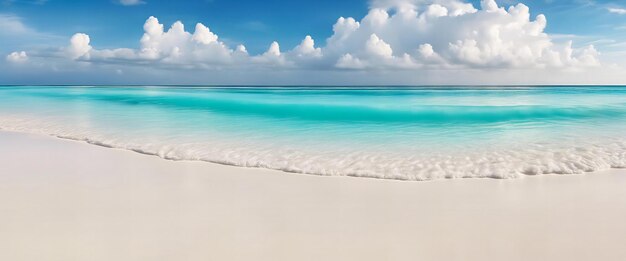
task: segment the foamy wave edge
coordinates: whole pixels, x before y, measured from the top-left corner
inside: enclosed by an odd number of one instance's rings
[[[347,171],[341,171],[330,169],[315,170],[311,168],[305,169],[295,166],[276,167],[264,162],[237,162],[230,160],[211,159],[199,157],[185,157],[166,149],[152,150],[144,148],[117,144],[86,137],[80,137],[51,133],[40,130],[17,128],[9,128],[0,126],[0,131],[6,131],[31,134],[42,135],[80,142],[107,148],[121,149],[152,156],[156,156],[162,159],[176,161],[199,161],[217,164],[237,167],[269,169],[291,173],[325,176],[342,176],[362,178],[383,179],[406,181],[425,181],[460,178],[464,179],[471,178],[514,179],[526,176],[581,174],[614,169],[626,169],[626,143],[619,145],[622,149],[614,154],[612,159],[591,158],[587,155],[578,155],[582,162],[561,162],[561,165],[567,165],[567,168],[556,166],[553,162],[543,165],[528,165],[515,168],[501,169],[490,168],[492,171],[478,173],[474,170],[465,172],[457,170],[453,173],[447,173],[441,168],[437,169],[430,175],[425,176],[411,175],[407,173],[383,173],[369,170]]]

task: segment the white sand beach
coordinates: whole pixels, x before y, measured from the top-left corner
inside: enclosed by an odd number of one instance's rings
[[[463,179],[428,182],[408,182],[359,178],[327,177],[293,174],[269,170],[240,168],[201,162],[177,162],[123,150],[105,148],[78,142],[43,136],[0,131],[0,260],[14,261],[83,260],[97,261],[150,260],[489,260],[626,260],[626,170],[617,170],[580,175],[528,177],[510,180],[480,179]]]

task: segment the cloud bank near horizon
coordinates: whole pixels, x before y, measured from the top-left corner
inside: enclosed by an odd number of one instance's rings
[[[436,71],[440,74],[451,73],[462,70],[488,72],[508,70],[521,70],[528,72],[545,70],[558,71],[577,71],[592,70],[605,66],[600,60],[600,55],[593,45],[575,48],[571,41],[557,43],[545,31],[548,19],[541,14],[531,18],[529,7],[521,3],[507,8],[498,6],[495,0],[482,0],[478,8],[462,0],[372,0],[368,13],[361,19],[339,17],[333,27],[333,34],[321,46],[308,34],[296,47],[283,49],[278,42],[272,42],[264,53],[249,54],[244,45],[229,46],[214,32],[202,23],[197,23],[191,32],[178,20],[166,30],[156,17],[149,17],[143,25],[144,33],[139,42],[139,48],[99,49],[91,45],[90,36],[84,33],[77,33],[72,36],[68,45],[54,50],[17,50],[6,56],[6,62],[25,68],[29,63],[40,68],[52,63],[55,68],[69,64],[81,70],[96,70],[100,67],[115,68],[116,74],[122,74],[126,69],[135,72],[149,68],[161,70],[204,70],[210,72],[232,72],[268,70],[289,73],[295,71],[370,72],[382,72],[427,73]]]

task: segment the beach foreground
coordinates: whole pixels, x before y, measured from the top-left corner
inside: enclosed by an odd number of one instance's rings
[[[616,170],[583,175],[527,177],[508,180],[482,179],[461,179],[430,182],[415,182],[290,174],[272,170],[240,168],[200,162],[171,161],[123,150],[105,148],[78,142],[42,136],[0,131],[0,260],[321,260],[625,260],[626,210],[626,170]]]

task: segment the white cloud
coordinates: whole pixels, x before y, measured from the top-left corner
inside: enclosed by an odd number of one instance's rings
[[[492,0],[481,0],[481,9],[477,10],[466,3],[456,0],[412,1],[389,0],[387,1],[375,1],[371,10],[360,22],[350,18],[340,18],[335,25],[335,34],[329,39],[327,47],[323,48],[325,53],[334,54],[340,58],[350,52],[352,60],[358,58],[362,64],[367,64],[371,67],[389,67],[393,65],[380,59],[373,60],[372,54],[376,54],[380,57],[390,58],[392,53],[408,62],[405,54],[415,54],[418,48],[421,55],[407,57],[416,59],[415,68],[426,63],[423,59],[429,49],[438,54],[438,59],[443,67],[454,66],[486,68],[484,67],[511,68],[535,68],[581,66],[598,66],[598,59],[591,52],[587,52],[584,58],[576,56],[584,53],[580,51],[569,52],[568,47],[556,45],[544,31],[547,21],[545,15],[539,15],[531,21],[529,8],[521,3],[507,9],[500,7]],[[428,44],[428,49],[424,49],[424,44]]]
[[[624,8],[608,8],[608,11],[611,13],[619,14],[621,15],[625,15],[626,13],[626,9]]]
[[[92,49],[92,46],[90,44],[90,37],[83,33],[77,33],[72,36],[70,40],[70,44],[65,50],[68,57],[75,60],[83,57],[87,59],[89,58],[89,53]]]
[[[337,61],[336,66],[337,68],[346,69],[362,69],[366,67],[366,64],[359,59],[354,57],[349,53],[345,54],[345,55],[341,56],[339,60]]]
[[[23,63],[27,61],[28,61],[28,56],[26,52],[24,51],[21,51],[17,52],[13,52],[6,56],[6,60],[9,62],[16,63]]]
[[[181,68],[206,68],[216,66],[232,64],[236,60],[242,57],[246,57],[247,53],[244,46],[239,46],[236,50],[232,50],[226,46],[223,42],[219,41],[219,37],[215,34],[206,26],[200,23],[196,24],[194,33],[186,32],[183,24],[179,21],[175,22],[166,32],[156,17],[149,17],[144,24],[144,33],[140,41],[140,49],[134,49],[123,48],[113,49],[94,49],[90,51],[88,59],[82,59],[93,62],[138,64],[142,65],[149,64],[163,65],[167,67],[177,65]]]
[[[205,44],[206,45],[215,42],[217,42],[218,38],[218,36],[211,32],[208,27],[207,27],[200,23],[199,22],[196,26],[195,31],[193,35],[193,40],[199,43]]]
[[[431,44],[425,43],[427,44],[421,44],[418,48],[416,58],[421,61],[424,65],[429,65],[433,66],[437,65],[442,66],[446,66],[446,62],[445,61],[439,54],[435,52]]]
[[[167,29],[156,17],[149,17],[143,25],[144,33],[139,42],[139,48],[98,49],[91,46],[89,36],[82,33],[75,34],[70,41],[70,45],[62,49],[65,58],[96,64],[109,64],[173,69],[227,69],[233,71],[248,71],[269,68],[278,72],[281,68],[301,70],[335,70],[339,69],[379,71],[400,69],[405,71],[481,69],[486,71],[496,68],[500,70],[509,69],[540,70],[545,69],[566,70],[600,66],[599,53],[592,45],[574,49],[572,42],[560,42],[544,32],[547,22],[546,16],[540,14],[531,19],[529,7],[519,4],[506,8],[500,6],[493,0],[482,0],[479,9],[462,0],[376,0],[371,2],[370,11],[361,19],[340,17],[333,26],[333,33],[322,46],[317,46],[312,36],[308,35],[296,46],[283,52],[278,42],[272,42],[266,51],[260,54],[249,54],[243,45],[232,47],[221,41],[219,36],[208,27],[200,23],[196,24],[192,32],[187,31],[181,21],[176,22]]]
[[[495,0],[481,0],[480,4],[483,11],[490,12],[496,12],[499,10],[500,10]]]
[[[418,53],[422,56],[420,57],[426,58],[435,56],[436,54],[433,49],[432,45],[428,44],[421,44],[418,49]]]
[[[123,5],[128,6],[138,5],[145,4],[146,2],[139,0],[119,0],[119,3]]]
[[[262,55],[274,57],[279,57],[281,54],[280,47],[278,43],[279,42],[273,41],[270,46],[266,52]]]
[[[393,55],[393,51],[390,45],[385,42],[385,41],[381,39],[375,34],[371,34],[365,45],[365,48],[368,53],[374,56],[378,56],[380,58],[391,58]]]
[[[266,65],[271,67],[291,65],[287,62],[285,54],[281,53],[280,46],[278,42],[274,41],[270,45],[266,52],[258,56],[251,57],[251,61],[256,64]]]
[[[297,47],[293,50],[296,56],[301,57],[321,57],[322,53],[321,48],[316,48],[315,46],[315,42],[311,36],[307,35]]]
[[[427,8],[426,15],[430,17],[438,17],[447,16],[448,14],[448,9],[438,4],[432,4]]]
[[[239,44],[236,48],[236,52],[243,54],[247,54],[248,53],[246,48],[245,46],[240,44],[240,46]]]

